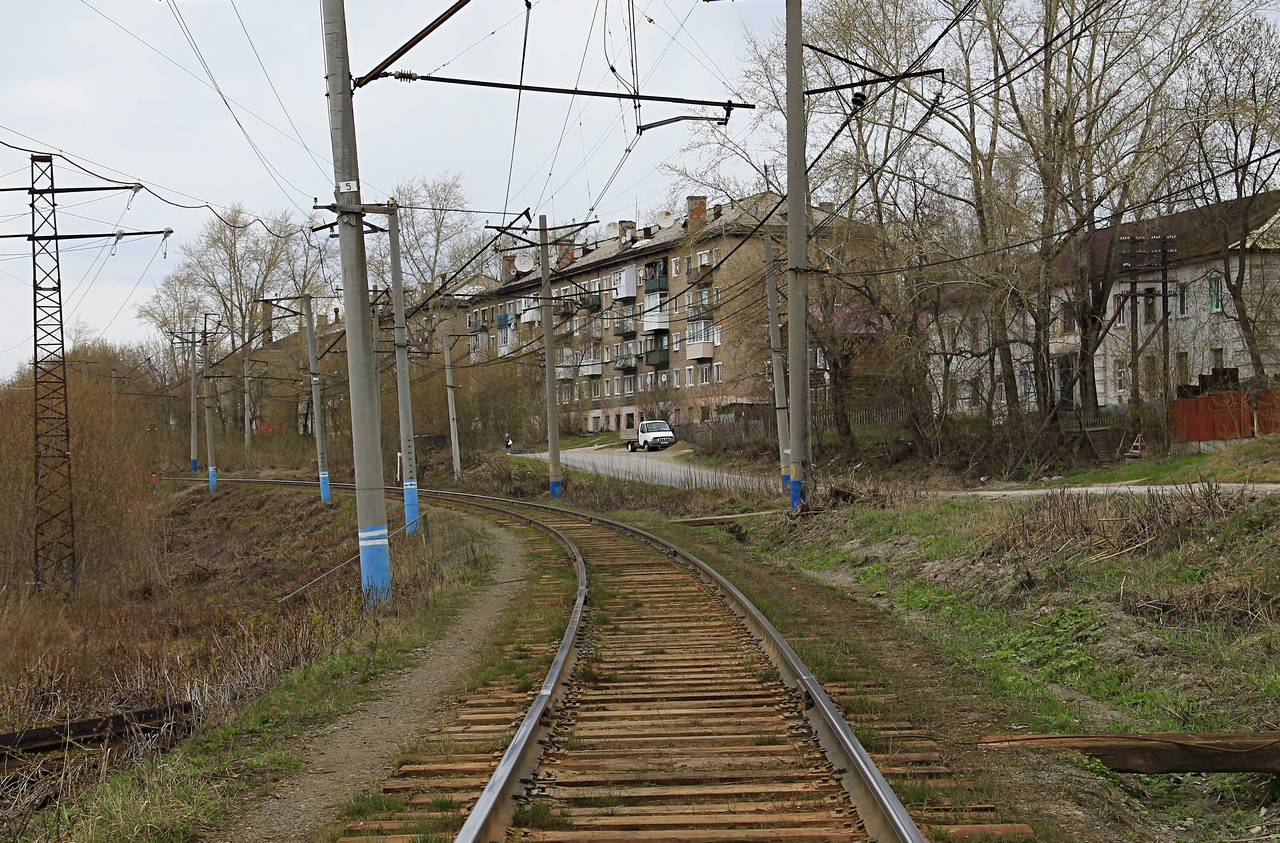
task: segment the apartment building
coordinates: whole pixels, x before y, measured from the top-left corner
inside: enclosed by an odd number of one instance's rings
[[[586,431],[632,429],[642,418],[664,418],[674,424],[706,422],[739,405],[771,405],[763,280],[763,235],[783,236],[786,218],[772,217],[766,225],[759,225],[778,199],[767,193],[709,207],[705,197],[687,197],[687,214],[641,227],[627,219],[607,226],[605,239],[557,245],[554,251],[552,285],[555,343],[552,356],[561,406]],[[468,322],[472,360],[538,358],[542,350],[541,269],[519,270],[514,254],[506,259],[500,288],[472,302]]]

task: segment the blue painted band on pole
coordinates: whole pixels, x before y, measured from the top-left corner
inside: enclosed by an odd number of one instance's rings
[[[198,469],[198,459],[190,459],[190,469],[194,474]]]
[[[392,595],[392,586],[388,534],[388,529],[386,524],[362,528],[358,531],[362,584],[366,600],[373,603],[389,600]]]
[[[802,480],[796,479],[791,481],[790,485],[791,491],[791,509],[799,509],[803,500]]]
[[[560,498],[562,494],[562,481],[550,481],[550,498]]]
[[[212,465],[208,466],[209,490],[211,493],[216,491],[217,476],[216,473],[216,467]]]
[[[420,512],[417,480],[407,480],[403,487],[406,527],[405,531],[406,535],[412,535],[417,531],[420,525]]]
[[[783,491],[786,492],[791,488],[791,479],[789,473],[784,473],[781,475]]]
[[[323,502],[330,502],[331,499],[329,471],[320,471],[319,478],[321,497]]]

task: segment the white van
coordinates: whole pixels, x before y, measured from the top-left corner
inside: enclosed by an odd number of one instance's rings
[[[676,442],[674,433],[668,423],[662,420],[640,422],[636,435],[636,439],[627,441],[626,447],[629,452],[634,452],[638,447],[646,451],[661,450],[671,446]]]

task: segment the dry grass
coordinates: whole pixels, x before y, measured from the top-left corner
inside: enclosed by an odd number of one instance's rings
[[[1064,489],[1038,497],[1020,509],[993,534],[980,557],[996,557],[1008,553],[1027,553],[1057,558],[1089,556],[1095,562],[1133,553],[1150,554],[1174,549],[1196,530],[1227,517],[1250,503],[1253,497],[1243,491],[1227,492],[1215,483],[1199,483],[1147,495],[1118,494],[1102,496],[1077,493]]]

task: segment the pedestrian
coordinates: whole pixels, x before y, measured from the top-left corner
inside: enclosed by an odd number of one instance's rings
[[[513,441],[509,434],[504,434],[504,441],[505,451],[509,456],[512,452],[512,449],[514,445]]]
[[[153,496],[158,495],[158,491],[160,483],[160,478],[156,472],[152,472],[150,479],[151,488]]]

